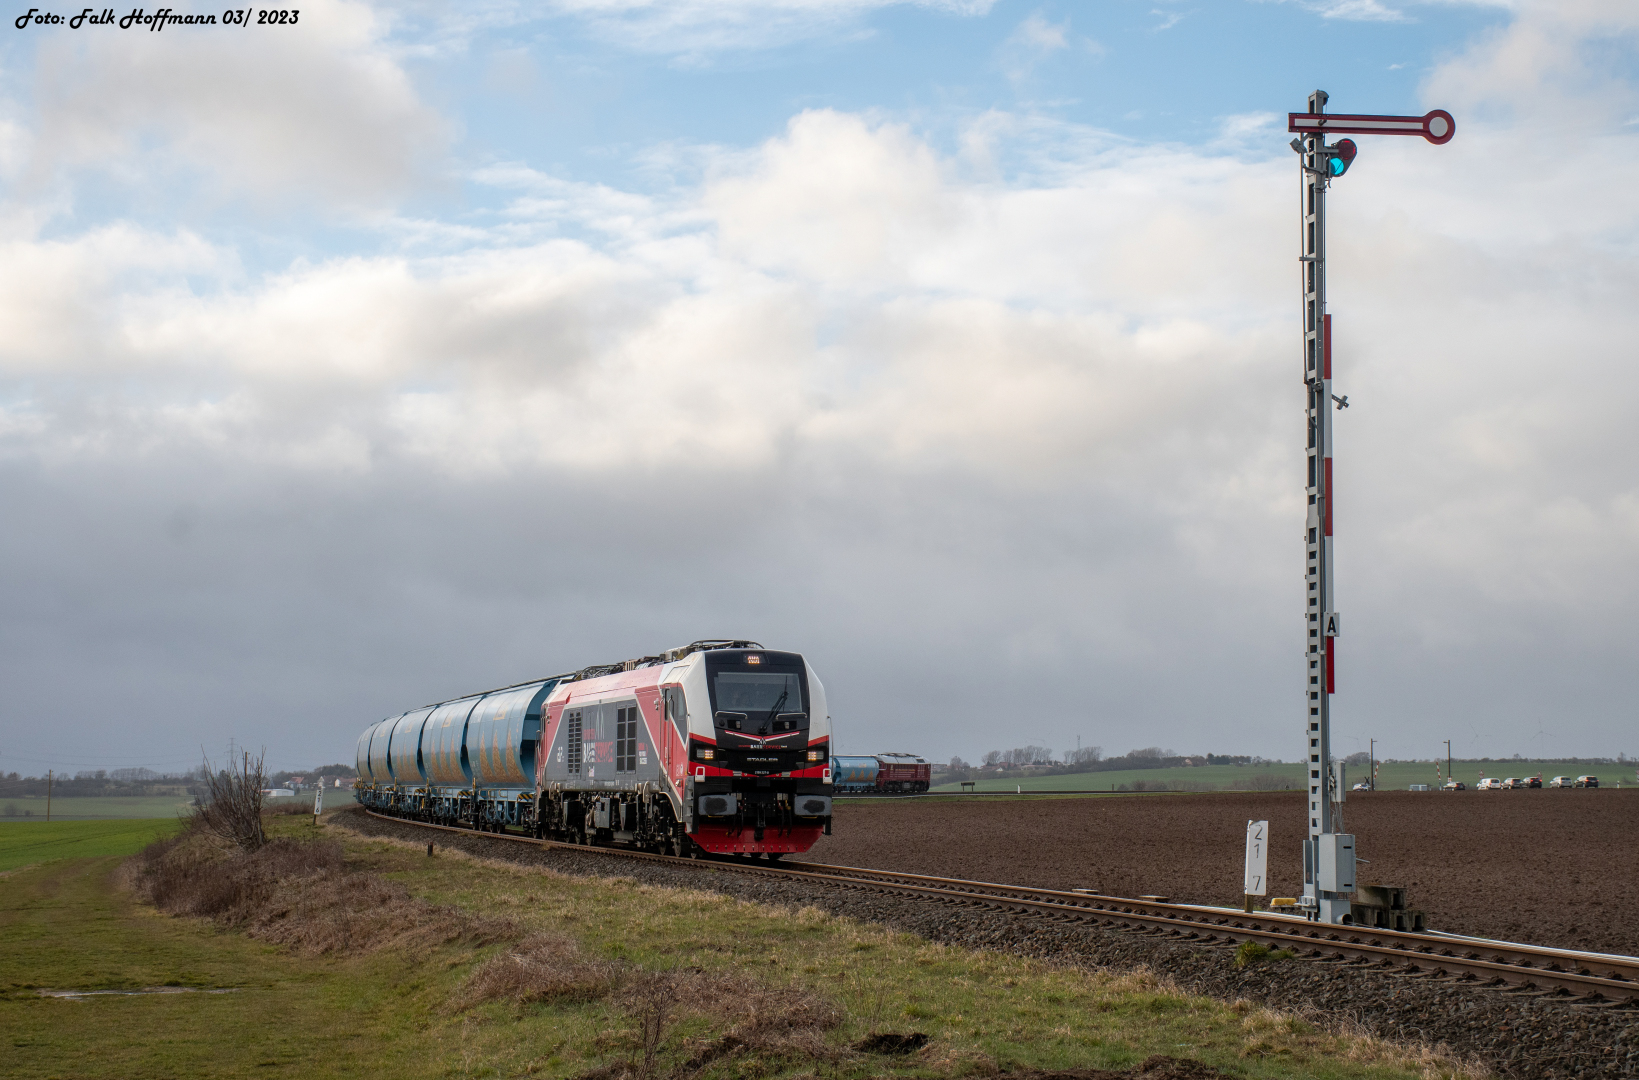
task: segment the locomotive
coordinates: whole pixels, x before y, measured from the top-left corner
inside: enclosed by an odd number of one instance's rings
[[[535,837],[627,846],[658,853],[764,856],[771,859],[806,850],[831,828],[832,791],[829,718],[823,686],[800,653],[765,650],[754,641],[714,639],[619,663],[600,665],[430,705],[379,721],[358,738],[356,799],[370,810],[414,820],[493,831],[522,830]]]
[[[853,757],[839,756],[833,759],[835,791],[860,793],[873,792],[904,793],[927,792],[931,782],[931,766],[925,759],[913,754],[897,753],[883,753],[878,755]]]

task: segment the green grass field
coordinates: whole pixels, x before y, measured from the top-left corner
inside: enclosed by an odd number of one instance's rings
[[[172,817],[187,810],[193,801],[187,797],[158,796],[57,797],[51,798],[51,820],[56,821]],[[41,797],[15,797],[0,799],[0,822],[44,822],[46,817],[46,798]],[[312,807],[312,792],[305,792],[292,797],[267,798],[264,805],[270,810],[297,805]],[[325,804],[327,812],[354,804],[351,789],[326,789]]]
[[[419,845],[365,840],[329,824],[322,831],[345,842],[351,864],[401,883],[420,898],[510,920],[518,936],[541,933],[574,940],[583,956],[622,965],[630,979],[669,971],[689,980],[729,977],[836,1009],[838,1021],[801,1049],[740,1050],[701,1066],[690,1062],[743,1015],[733,1000],[719,1014],[674,1013],[660,1039],[656,1076],[797,1078],[942,1077],[1022,1069],[1127,1068],[1155,1053],[1193,1058],[1253,1080],[1391,1080],[1452,1075],[1449,1062],[1352,1036],[1331,1034],[1267,1010],[1188,996],[1149,976],[1079,971],[1017,957],[945,946],[819,912],[755,905],[712,893],[646,886],[627,880],[566,877],[537,868],[474,861],[447,851],[429,859]],[[6,1031],[6,1077],[181,1078],[394,1076],[405,1080],[490,1077],[570,1078],[639,1058],[642,1017],[616,993],[525,1004],[498,1000],[463,1011],[457,1001],[475,966],[508,946],[389,948],[370,955],[299,955],[197,919],[165,917],[137,904],[116,883],[117,856],[58,859],[10,873],[0,898],[0,1030]],[[847,1049],[875,1031],[926,1033],[930,1044],[918,1054],[897,1058]],[[53,998],[40,990],[137,990],[158,987],[232,991]],[[269,819],[275,831],[311,836],[312,824],[295,817]],[[91,840],[100,830],[90,823],[67,823]]]
[[[1223,765],[1145,770],[1125,770],[1105,772],[979,780],[975,786],[977,791],[1058,790],[1110,791],[1133,783],[1201,784],[1220,790],[1247,790],[1254,787],[1254,777],[1276,776],[1301,785],[1305,769],[1300,763],[1239,766]],[[1471,788],[1484,776],[1523,777],[1541,774],[1545,782],[1554,775],[1575,776],[1589,772],[1600,777],[1603,785],[1614,786],[1620,778],[1624,787],[1635,785],[1635,766],[1590,766],[1551,761],[1454,761],[1455,776]],[[1415,783],[1436,784],[1434,762],[1395,762],[1380,765],[1378,781],[1379,790],[1403,790]],[[1366,768],[1348,770],[1347,780],[1350,785],[1367,779]],[[937,785],[933,791],[961,791],[959,783]]]
[[[51,860],[132,854],[157,838],[174,833],[179,826],[175,817],[155,819],[88,821],[16,822],[0,821],[0,872]]]
[[[174,796],[53,797],[50,801],[51,820],[59,821],[129,818],[158,818],[173,817],[191,804],[191,799]],[[46,797],[13,797],[0,799],[0,822],[44,822],[47,810]]]

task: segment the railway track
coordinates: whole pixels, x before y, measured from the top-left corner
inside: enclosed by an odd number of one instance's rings
[[[1582,1004],[1639,1006],[1639,959],[1455,936],[1316,924],[1291,916],[1064,891],[806,862],[756,863],[744,859],[699,860],[609,847],[597,847],[426,823],[365,811],[368,815],[421,828],[626,859],[670,863],[924,899],[1163,936],[1204,945],[1256,942],[1272,949],[1290,949],[1298,956],[1331,960],[1386,973],[1448,979],[1478,986],[1553,993]]]

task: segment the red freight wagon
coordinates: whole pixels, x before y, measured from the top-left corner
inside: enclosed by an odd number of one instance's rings
[[[896,753],[875,754],[880,766],[877,778],[877,790],[892,792],[924,792],[928,790],[931,782],[931,765],[924,759],[916,755]]]

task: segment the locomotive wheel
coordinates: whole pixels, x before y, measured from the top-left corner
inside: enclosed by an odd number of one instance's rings
[[[783,858],[784,852],[769,852],[765,854],[767,859],[771,863],[780,861]]]

